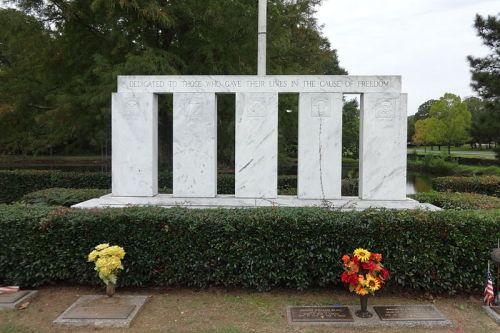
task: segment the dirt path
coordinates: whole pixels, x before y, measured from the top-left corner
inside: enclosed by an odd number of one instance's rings
[[[303,333],[322,332],[363,332],[368,333],[391,332],[427,332],[427,329],[373,329],[369,330],[288,326],[285,311],[286,305],[317,305],[340,304],[357,304],[356,297],[345,292],[324,290],[303,292],[289,291],[279,291],[267,293],[259,293],[239,290],[229,291],[218,289],[205,290],[199,292],[187,289],[161,289],[119,290],[118,293],[152,295],[151,299],[129,329],[63,329],[52,325],[52,321],[75,301],[81,295],[103,293],[103,290],[73,287],[46,287],[39,289],[39,295],[26,310],[0,311],[0,333],[51,332],[125,332],[129,333],[158,332],[179,333],[183,332],[228,333],[267,332],[272,333],[299,332]],[[489,333],[500,332],[500,327],[482,311],[479,295],[475,298],[461,296],[435,299],[435,304],[447,317],[453,321],[454,327],[445,329],[432,329],[436,333]],[[412,295],[407,297],[384,295],[371,298],[369,304],[425,304],[430,302],[425,297]]]

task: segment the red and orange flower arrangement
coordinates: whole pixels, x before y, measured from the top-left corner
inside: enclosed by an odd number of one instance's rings
[[[362,248],[357,248],[351,256],[345,254],[342,258],[344,267],[344,271],[341,275],[341,281],[349,286],[349,290],[361,296],[364,296],[369,294],[374,295],[376,291],[380,290],[385,282],[389,279],[390,273],[382,264],[382,255],[378,253],[374,253]]]

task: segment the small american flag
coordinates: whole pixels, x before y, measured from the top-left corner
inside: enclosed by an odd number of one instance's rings
[[[490,271],[489,266],[488,264],[487,278],[487,282],[486,287],[484,291],[484,303],[490,307],[494,299],[493,279],[491,274]]]
[[[0,286],[0,294],[2,294],[15,293],[19,291],[19,287],[17,286]]]

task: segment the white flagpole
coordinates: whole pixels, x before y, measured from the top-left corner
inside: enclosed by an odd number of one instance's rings
[[[259,4],[258,9],[259,10],[258,17],[258,69],[257,74],[260,76],[266,76],[266,66],[267,28],[267,0],[259,0]]]

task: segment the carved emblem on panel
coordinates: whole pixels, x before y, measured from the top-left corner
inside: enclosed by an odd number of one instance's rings
[[[262,97],[256,97],[249,99],[246,105],[246,115],[249,117],[265,117],[267,112],[266,102],[266,98]]]
[[[375,111],[375,117],[378,119],[386,119],[390,120],[395,118],[396,108],[396,99],[392,99],[388,100],[380,100]]]
[[[314,117],[330,117],[331,115],[331,108],[330,103],[328,98],[324,97],[318,97],[316,98],[312,98],[311,105],[311,116]]]
[[[185,108],[188,115],[188,119],[195,119],[200,118],[203,116],[202,109],[202,105],[203,105],[201,100],[194,99],[190,99],[186,101]]]
[[[130,119],[136,118],[140,117],[140,111],[139,102],[134,99],[130,99],[125,101],[125,106],[122,110],[122,112],[125,118]]]

